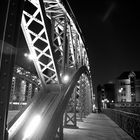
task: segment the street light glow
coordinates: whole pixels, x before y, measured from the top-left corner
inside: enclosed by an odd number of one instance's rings
[[[30,60],[32,60],[36,57],[34,55],[29,53],[30,54],[26,53],[23,55]]]
[[[28,53],[24,53],[24,56],[27,57],[28,57]]]
[[[123,90],[123,88],[120,88],[119,91],[120,94]]]
[[[67,83],[68,82],[70,78],[68,74],[67,74],[62,77],[62,81],[63,83]]]

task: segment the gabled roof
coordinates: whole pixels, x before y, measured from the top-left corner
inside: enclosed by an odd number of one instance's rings
[[[140,79],[140,71],[126,71],[122,73],[121,73],[119,77],[116,79],[129,79],[130,74],[134,74],[136,77],[136,79]]]

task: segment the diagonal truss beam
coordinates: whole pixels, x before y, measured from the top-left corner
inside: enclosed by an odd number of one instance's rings
[[[76,67],[78,68],[83,65],[89,65],[85,47],[80,33],[79,32],[75,23],[75,20],[70,15],[65,8],[62,2],[58,0],[43,0],[45,9],[46,15],[52,22],[52,39],[54,50],[54,56],[57,58],[55,58],[60,71],[64,71],[65,67],[68,69],[72,67]],[[77,64],[78,62],[78,67],[76,66]]]
[[[44,19],[40,4],[39,0],[32,0],[28,1],[28,0],[25,3],[25,7],[23,12],[21,25],[25,38],[31,54],[33,55],[34,59],[35,60],[33,60],[38,73],[41,80],[44,85],[50,83],[58,83],[58,77],[57,73],[56,68],[53,57],[50,42],[48,36],[47,30],[45,24],[45,19]]]

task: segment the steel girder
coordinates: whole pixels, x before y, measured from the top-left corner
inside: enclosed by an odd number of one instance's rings
[[[87,116],[92,110],[91,107],[92,109],[92,98],[91,100],[92,93],[90,85],[90,81],[85,74],[82,74],[82,75],[79,80],[79,107],[78,105],[79,109],[79,114],[81,121],[82,119],[82,118]]]
[[[82,74],[74,89],[73,93],[70,99],[65,112],[64,127],[71,127],[69,128],[73,127],[78,128],[77,125],[77,117],[79,117],[82,122],[82,118],[87,116],[88,114],[92,112],[92,91],[90,85],[90,79],[88,79],[88,77],[84,74]]]
[[[74,73],[73,71],[85,65],[89,69],[89,64],[87,55],[85,47],[80,34],[77,29],[73,20],[69,14],[66,10],[63,4],[58,0],[27,0],[23,2],[25,6],[22,15],[22,20],[21,25],[27,44],[29,48],[30,52],[34,58],[34,63],[43,86],[50,83],[61,83],[61,71],[62,75],[70,71]],[[10,19],[6,24],[7,31],[10,33],[5,32],[6,41],[10,44],[2,44],[2,48],[4,45],[4,52],[8,50],[5,49],[10,48],[10,50],[8,56],[4,54],[2,57],[1,69],[0,74],[3,73],[5,74],[0,76],[1,83],[12,80],[11,68],[13,68],[13,55],[16,51],[10,45],[16,45],[16,39],[17,31],[15,26],[18,25],[20,21],[13,20],[11,17],[16,14],[21,18],[22,5],[17,5],[20,7],[15,7],[19,10],[18,14],[16,9],[15,11],[13,7],[17,1],[11,0],[12,8],[12,12],[16,13],[9,15]],[[4,100],[4,110],[1,112],[5,114],[2,117],[2,121],[4,122],[0,128],[4,128],[1,135],[3,140],[4,136],[6,127],[7,109],[10,90],[10,82],[7,83],[9,84],[1,86],[1,91],[6,94],[2,95],[2,99]],[[11,24],[13,29],[15,31],[13,35],[11,31]],[[5,78],[7,74],[11,78]],[[8,87],[8,90],[5,90],[5,87]],[[3,101],[0,101],[0,104],[3,104]],[[7,61],[11,62],[10,65]],[[4,71],[5,68],[9,68]],[[5,47],[6,45],[10,47]],[[14,24],[14,29],[13,27]]]
[[[73,93],[70,99],[65,112],[64,117],[64,127],[71,127],[69,128],[74,127],[76,128],[77,126],[76,111],[77,102],[76,101],[77,91],[76,93],[77,87],[77,85],[74,89]]]
[[[59,73],[63,74],[63,71],[64,73],[66,68],[68,72],[70,68],[78,68],[83,65],[86,65],[90,71],[89,64],[89,62],[86,50],[84,44],[83,40],[82,42],[81,34],[79,33],[77,28],[72,17],[69,14],[62,3],[58,0],[43,0],[45,6],[46,16],[49,17],[52,21],[52,35],[52,40],[54,45],[53,46],[55,51],[54,57],[58,58],[56,60],[56,61],[59,66]]]
[[[81,65],[85,65],[89,68],[89,64],[87,55],[84,44],[80,35],[74,23],[73,19],[72,19],[62,3],[58,0],[43,0],[43,2],[38,0],[27,0],[25,3],[25,7],[23,12],[22,23],[22,27],[28,46],[30,51],[33,56],[35,56],[34,62],[40,78],[44,85],[50,83],[61,83],[61,76],[63,75],[70,70],[73,69],[80,67]],[[39,26],[36,29],[35,26]],[[32,11],[29,9],[33,9]],[[47,19],[47,23],[46,22]]]
[[[50,35],[49,31],[45,28],[50,28],[45,26],[47,26],[45,20],[46,22],[43,12],[40,1],[38,0],[33,0],[27,1],[29,0],[25,1],[25,7],[23,12],[21,26],[27,43],[31,54],[33,56],[33,60],[37,71],[40,78],[44,86],[49,83],[58,83],[58,78],[56,68],[53,57],[51,48],[50,41],[48,35],[48,34]]]

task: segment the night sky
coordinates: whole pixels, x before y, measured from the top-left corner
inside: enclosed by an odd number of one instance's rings
[[[88,49],[88,53],[90,61],[91,68],[94,86],[96,87],[99,84],[104,84],[110,81],[112,81],[117,77],[124,71],[131,70],[140,70],[140,14],[140,10],[139,6],[138,1],[132,0],[134,1],[129,1],[119,0],[121,1],[113,0],[101,0],[85,1],[77,0],[75,1],[69,0],[69,3],[73,11],[81,29],[85,40],[85,45]]]

